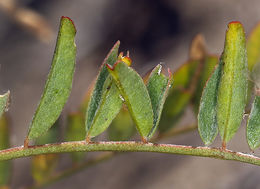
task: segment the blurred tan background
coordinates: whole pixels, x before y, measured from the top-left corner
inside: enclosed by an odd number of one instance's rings
[[[96,75],[103,59],[116,40],[121,40],[121,51],[130,50],[134,68],[143,73],[159,62],[164,62],[169,67],[174,70],[188,59],[189,46],[192,39],[197,33],[202,33],[205,37],[209,53],[218,55],[222,52],[226,27],[228,23],[233,20],[241,21],[247,34],[260,19],[260,1],[224,0],[213,1],[201,0],[141,0],[137,1],[129,0],[74,0],[22,0],[16,1],[0,0],[0,86],[1,94],[7,90],[11,91],[12,103],[9,111],[12,117],[12,142],[13,146],[22,145],[31,119],[41,95],[51,62],[60,17],[68,16],[73,19],[77,28],[77,64],[72,94],[63,113],[75,111],[90,83]],[[60,188],[97,189],[101,188],[114,189],[129,188],[144,189],[197,188],[204,189],[260,188],[260,167],[235,162],[196,157],[146,153],[127,153],[114,158],[97,166],[90,168],[54,184],[48,188]],[[17,188],[32,184],[29,159],[19,159],[14,161],[14,176],[12,180],[12,187]],[[203,145],[197,131],[163,141],[168,143],[194,145],[192,146]],[[245,136],[245,124],[241,128],[227,148],[244,152],[248,152]],[[28,28],[28,20],[23,20],[21,14],[16,11],[25,9],[35,11],[39,17],[35,26]],[[180,124],[184,125],[196,122],[189,109]],[[62,165],[66,166],[66,155],[61,161]],[[220,145],[216,141],[215,146]]]

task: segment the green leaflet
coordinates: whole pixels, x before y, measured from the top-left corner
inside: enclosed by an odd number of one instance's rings
[[[111,76],[108,76],[104,84],[103,89],[103,93],[100,100],[100,104],[97,109],[93,120],[91,125],[87,125],[87,138],[95,137],[96,136],[102,133],[110,124],[119,112],[122,106],[123,102],[121,98],[120,97],[120,93],[118,89],[113,81]]]
[[[31,168],[32,172],[32,176],[37,183],[40,183],[46,180],[52,176],[52,174],[57,166],[60,155],[58,154],[41,154],[43,155],[33,156],[32,159],[32,163]],[[59,129],[60,123],[59,119],[58,119],[47,133],[43,135],[36,139],[35,144],[38,145],[43,145],[45,144],[58,142],[59,134]]]
[[[135,126],[133,121],[129,113],[126,108],[123,107],[117,116],[112,122],[108,130],[108,135],[110,140],[115,141],[125,141],[130,139],[136,132]]]
[[[4,95],[0,95],[0,118],[2,114],[7,110],[9,102],[10,94],[9,90],[8,93],[7,91]]]
[[[228,29],[226,33],[226,37],[224,50],[222,55],[223,61],[224,66],[220,82],[218,95],[217,116],[218,126],[219,130],[223,143],[223,147],[225,147],[226,143],[231,139],[238,129],[241,123],[243,116],[245,107],[247,100],[247,83],[248,75],[247,60],[245,42],[245,37],[244,30],[240,22],[232,22],[228,24]]]
[[[161,66],[160,64],[156,66],[151,73],[147,84],[147,89],[150,97],[153,110],[154,119],[153,126],[153,127],[149,135],[149,137],[152,137],[153,134],[157,128],[158,125],[160,120],[162,111],[166,98],[168,94],[169,88],[172,86],[173,82],[172,74],[169,71],[169,78],[167,78],[164,74],[160,73],[162,72],[162,64]]]
[[[217,116],[216,108],[217,104],[217,100],[218,90],[223,64],[221,60],[220,63],[216,68],[212,75],[207,82],[205,87],[203,91],[200,103],[198,117],[198,128],[200,136],[206,146],[210,145],[214,140],[218,133]]]
[[[194,95],[193,94],[193,99],[192,99],[194,107],[194,111],[196,115],[198,114],[201,97],[202,96],[202,92],[206,83],[208,80],[218,62],[218,58],[215,56],[209,55],[205,57],[205,60],[203,60],[203,67],[200,74],[199,78]]]
[[[253,29],[248,38],[247,43],[247,47],[248,63],[248,67],[251,72],[253,68],[256,63],[260,62],[260,50],[259,52],[260,46],[260,24],[257,24],[255,28]]]
[[[117,114],[120,110],[122,105],[122,100],[120,100],[119,92],[116,88],[115,84],[113,84],[112,79],[105,65],[108,64],[113,65],[117,61],[118,55],[118,51],[120,42],[118,41],[113,47],[110,51],[102,64],[101,68],[94,87],[94,90],[92,91],[91,98],[88,104],[88,108],[86,114],[86,119],[85,126],[86,124],[87,137],[92,137],[96,136],[104,131],[109,125],[113,119]],[[103,125],[97,125],[101,123]]]
[[[79,112],[76,113],[70,114],[69,114],[67,118],[67,124],[66,137],[66,141],[77,141],[84,140],[86,135],[85,128],[84,120],[84,116]],[[85,152],[72,152],[71,154],[70,152],[73,161],[76,162],[83,160],[83,159],[86,154]]]
[[[174,125],[181,117],[182,116],[185,109],[191,100],[192,94],[189,90],[191,83],[191,82],[194,77],[197,68],[199,64],[199,61],[189,61],[180,67],[173,75],[174,84],[173,86],[169,91],[169,93],[163,108],[161,119],[159,126],[159,131],[162,133],[167,131],[174,126]]]
[[[6,149],[10,147],[9,142],[9,124],[8,119],[6,115],[7,114],[3,114],[0,118],[0,150]],[[0,163],[0,188],[3,187],[3,189],[6,185],[6,187],[9,185],[12,172],[12,166],[11,161],[3,161],[1,162]]]
[[[54,123],[58,118],[69,96],[71,90],[73,77],[75,66],[76,47],[74,41],[75,36],[76,32],[75,27],[73,23],[70,19],[66,17],[61,17],[60,28],[58,36],[54,55],[51,68],[40,103],[35,113],[29,129],[28,135],[28,139],[33,139],[38,137],[45,133]]]
[[[247,125],[247,140],[249,147],[253,150],[259,147],[260,145],[260,96],[256,96],[254,101],[253,104],[249,117]]]
[[[141,77],[132,68],[127,66],[124,62],[118,61],[112,68],[108,63],[107,65],[108,69],[114,80],[118,88],[128,107],[128,109],[132,117],[143,140],[147,140],[153,127],[153,113],[151,101],[148,92],[144,83]]]

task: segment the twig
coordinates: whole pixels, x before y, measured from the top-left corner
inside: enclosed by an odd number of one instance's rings
[[[131,141],[119,142],[93,142],[88,144],[84,141],[77,141],[75,142],[66,142],[54,144],[39,145],[33,146],[29,146],[28,148],[24,148],[23,146],[12,148],[0,151],[0,161],[32,156],[34,155],[54,153],[82,152],[106,151],[123,152],[152,152],[172,154],[187,155],[195,156],[208,157],[225,160],[229,160],[238,161],[246,163],[260,166],[260,158],[252,155],[220,148],[201,147],[197,147],[181,145],[165,144],[147,143]]]
[[[109,153],[103,152],[105,153],[99,156],[94,159],[86,161],[69,168],[58,173],[57,173],[49,179],[41,183],[33,185],[34,186],[28,187],[26,188],[28,189],[39,189],[49,185],[55,182],[63,179],[74,174],[75,173],[79,172],[91,166],[110,159],[116,155],[120,154],[118,153]],[[188,132],[197,128],[196,124],[191,126],[178,128],[171,129],[173,130],[166,133],[168,134],[158,135],[159,136],[154,139],[154,141],[158,141],[162,139],[177,135],[182,134]]]

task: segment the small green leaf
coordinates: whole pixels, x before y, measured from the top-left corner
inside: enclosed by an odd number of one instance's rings
[[[104,84],[103,91],[100,101],[101,102],[96,111],[95,116],[93,120],[91,125],[87,124],[86,131],[87,138],[95,137],[105,131],[116,116],[119,112],[122,106],[123,102],[121,98],[120,97],[120,93],[118,89],[113,81],[111,76],[109,76],[106,80]]]
[[[199,64],[199,61],[189,61],[181,66],[173,75],[173,78],[174,82],[173,86],[170,90],[163,109],[161,119],[159,126],[159,131],[162,133],[167,131],[175,125],[179,120],[183,114],[192,97],[192,93],[188,90],[191,86],[192,80],[195,76],[195,73],[197,68]]]
[[[136,132],[135,126],[133,121],[129,113],[126,108],[123,107],[117,116],[112,122],[108,130],[108,135],[110,140],[115,141],[122,141],[129,140]]]
[[[107,64],[108,69],[112,76],[124,100],[132,117],[143,140],[147,140],[151,131],[153,127],[153,112],[150,98],[148,92],[144,83],[141,77],[132,68],[127,66],[124,62],[118,61],[113,67]]]
[[[247,47],[248,63],[248,67],[251,72],[255,64],[260,62],[260,50],[259,52],[260,46],[260,24],[257,24],[253,30],[251,32],[248,38],[247,43]]]
[[[8,108],[10,95],[10,94],[9,90],[8,93],[7,91],[4,95],[0,95],[0,118],[1,116]]]
[[[149,137],[152,137],[153,134],[157,128],[158,125],[160,120],[162,111],[166,98],[168,94],[169,88],[172,86],[173,82],[173,80],[172,75],[169,70],[169,78],[168,78],[163,74],[162,73],[162,65],[158,64],[151,73],[149,79],[148,78],[147,88],[151,101],[152,105],[154,118],[153,127],[149,135]]]
[[[228,24],[228,29],[226,33],[226,37],[224,50],[222,56],[224,65],[219,87],[218,97],[217,114],[217,118],[219,131],[223,142],[223,147],[225,147],[226,143],[232,138],[238,129],[240,125],[243,118],[244,111],[247,100],[248,71],[247,64],[247,59],[244,30],[241,23],[237,22],[232,22]]]
[[[205,87],[203,91],[200,103],[198,117],[198,128],[200,136],[206,146],[210,145],[214,140],[218,133],[217,116],[216,108],[217,104],[217,100],[218,90],[221,74],[223,67],[221,60],[220,63],[216,68],[212,75],[207,82]]]
[[[114,109],[120,102],[122,106],[122,100],[118,101],[119,93],[112,81],[112,79],[105,65],[107,64],[114,65],[118,58],[118,51],[120,42],[118,41],[112,48],[103,62],[93,90],[91,96],[86,114],[86,122],[85,122],[87,133],[87,137],[92,137],[96,136],[105,130],[109,125],[113,119],[120,110],[121,106],[117,109]],[[102,117],[107,113],[103,111],[109,111],[109,117]],[[98,124],[102,123],[102,126],[98,125]],[[107,119],[105,123],[103,122]],[[115,94],[118,93],[118,97],[117,94]],[[109,95],[112,94],[112,96]]]
[[[260,145],[260,96],[256,96],[254,101],[253,104],[249,117],[247,125],[247,140],[249,147],[253,150],[259,147]]]
[[[54,55],[51,68],[40,103],[36,111],[30,126],[28,134],[28,140],[33,139],[38,137],[45,133],[54,123],[58,118],[69,96],[71,90],[73,77],[75,66],[76,47],[74,41],[76,31],[73,23],[70,18],[65,17],[61,17],[60,28],[58,36]]]
[[[209,55],[205,57],[205,60],[203,60],[203,64],[202,69],[200,73],[199,78],[195,92],[192,99],[194,107],[194,111],[196,115],[198,114],[200,102],[202,94],[202,92],[206,83],[208,80],[218,62],[218,57]]]
[[[79,112],[77,113],[69,114],[67,118],[67,124],[66,137],[66,141],[77,141],[84,140],[86,135],[84,120],[84,116],[80,113]],[[73,161],[76,162],[83,160],[86,154],[85,152],[72,152],[71,154],[70,152]]]
[[[9,134],[10,136],[9,127],[9,123],[6,114],[3,114],[0,118],[0,150],[6,149],[10,147],[9,142]],[[5,187],[6,187],[10,184],[10,180],[12,172],[12,166],[11,161],[4,161],[0,162],[0,188]]]

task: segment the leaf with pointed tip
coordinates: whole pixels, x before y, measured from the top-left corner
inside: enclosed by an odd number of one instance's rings
[[[107,64],[114,65],[118,58],[118,51],[120,42],[118,41],[112,48],[103,62],[93,90],[91,96],[88,106],[86,114],[86,120],[85,124],[87,133],[87,136],[92,137],[96,136],[105,130],[119,111],[120,111],[121,107],[117,110],[111,108],[116,108],[116,103],[118,105],[122,100],[118,101],[119,96],[119,92],[116,90],[116,86],[113,84],[112,79],[105,65]],[[109,117],[109,118],[107,116],[103,117],[106,112],[103,111],[111,111]],[[102,122],[106,119],[110,119],[104,123]],[[96,125],[102,123],[102,126]],[[114,94],[111,97],[110,94]],[[118,93],[118,96],[115,94]]]
[[[160,120],[163,107],[169,90],[173,83],[173,80],[172,75],[169,70],[169,78],[166,77],[162,72],[162,65],[159,64],[154,68],[149,77],[147,85],[147,89],[151,100],[153,111],[154,118],[153,127],[149,135],[149,137],[152,137],[153,134],[157,128],[158,125]]]
[[[161,133],[168,131],[171,128],[177,123],[183,114],[192,97],[192,93],[189,90],[190,86],[195,75],[196,70],[199,64],[199,61],[188,61],[188,62],[182,65],[173,75],[174,84],[170,90],[163,109],[160,123],[158,128]]]
[[[124,62],[119,61],[112,67],[107,64],[108,69],[114,80],[121,94],[124,99],[130,113],[135,123],[140,134],[144,140],[147,140],[151,131],[153,127],[153,113],[151,101],[146,87],[142,79],[137,72],[132,69],[132,68],[127,66]]]
[[[221,60],[219,65],[218,65],[213,73],[207,82],[205,87],[203,91],[200,103],[198,117],[198,128],[200,136],[202,140],[206,146],[210,145],[214,140],[218,133],[217,116],[216,108],[217,104],[217,100],[218,90],[220,80],[222,69],[223,66]]]
[[[133,121],[127,109],[123,107],[115,119],[112,121],[111,125],[108,130],[108,135],[110,140],[115,141],[122,141],[129,140],[136,132],[135,126]]]
[[[247,101],[247,82],[248,76],[247,59],[244,30],[242,24],[238,22],[232,22],[228,24],[228,29],[226,33],[226,37],[224,49],[222,56],[224,65],[220,82],[219,87],[217,109],[217,115],[218,127],[223,143],[223,147],[232,138],[237,131],[242,121],[246,103]]]
[[[3,114],[0,118],[0,150],[6,149],[10,147],[9,142],[9,135],[10,137],[9,129],[9,125],[8,118],[6,114]],[[12,172],[12,166],[11,161],[4,161],[0,162],[0,188],[5,187],[6,187],[10,184],[10,180]]]
[[[77,141],[84,140],[86,135],[84,120],[84,116],[80,113],[82,112],[76,112],[78,113],[73,113],[68,115],[67,120],[66,140],[67,141]],[[74,152],[70,153],[71,156],[73,161],[76,162],[83,160],[86,154],[85,152]]]
[[[8,93],[7,91],[4,95],[0,95],[0,118],[1,116],[8,108],[10,95],[10,94],[9,90]]]
[[[40,103],[35,113],[29,129],[28,135],[28,139],[33,139],[38,137],[45,133],[54,123],[58,118],[70,94],[74,72],[75,67],[76,47],[74,41],[76,31],[72,20],[66,17],[61,17],[60,28],[58,36],[54,55],[51,68]]]
[[[260,145],[260,96],[256,96],[254,101],[253,104],[249,117],[247,124],[247,140],[249,147],[253,150],[259,147]]]

